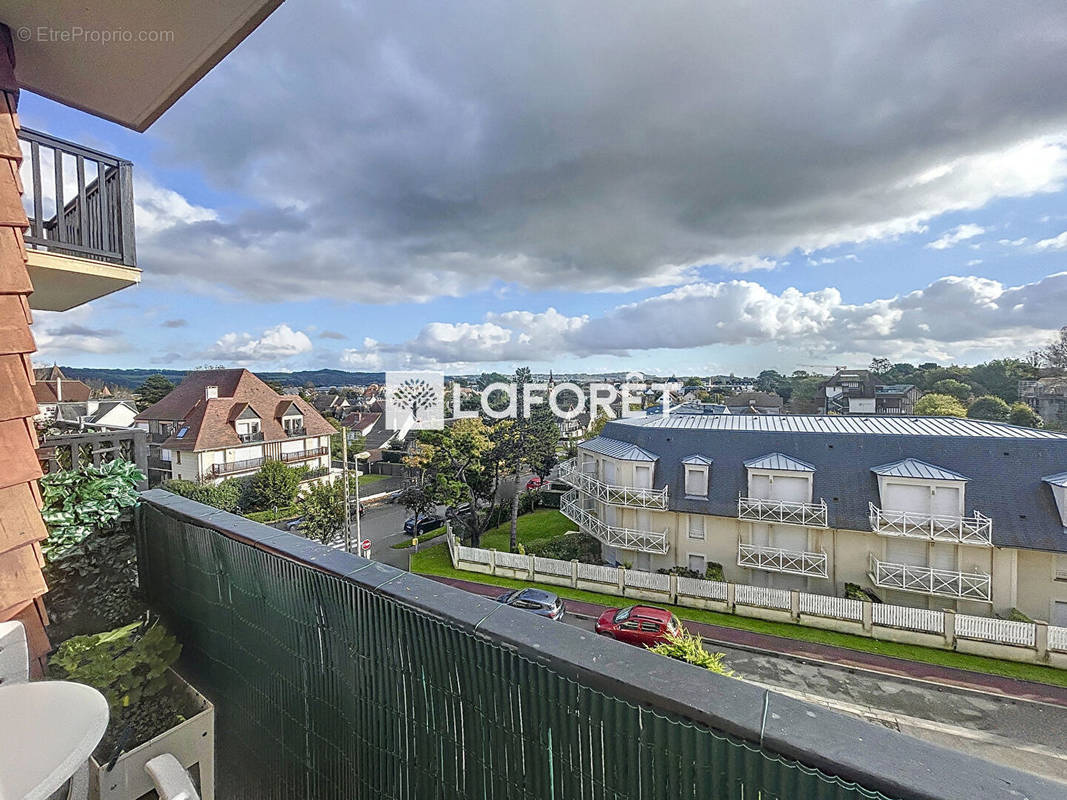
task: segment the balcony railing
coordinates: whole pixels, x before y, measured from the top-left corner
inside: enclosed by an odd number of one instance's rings
[[[588,510],[581,507],[577,490],[572,490],[562,496],[560,510],[563,514],[604,544],[621,549],[660,554],[666,553],[669,548],[667,531],[659,532],[637,530],[608,525]]]
[[[242,443],[255,443],[264,441],[264,433],[261,431],[251,433],[238,433],[238,437]]]
[[[38,455],[43,471],[49,473],[64,470],[75,470],[89,463],[96,466],[120,458],[135,464],[147,475],[148,468],[146,432],[143,428],[96,428],[75,423],[53,422],[41,438]]]
[[[23,150],[24,202],[29,220],[29,228],[25,235],[26,244],[32,248],[136,267],[132,165],[128,161],[35,131],[23,127],[18,134]]]
[[[306,426],[299,426],[301,427],[284,428],[285,432],[287,436],[291,438],[296,437],[306,436]]]
[[[739,542],[737,562],[739,566],[767,571],[824,578],[828,577],[827,566],[827,555],[823,552],[814,552],[792,551],[782,549]]]
[[[240,800],[317,797],[475,797],[488,799],[589,797],[686,799],[761,797],[850,800],[980,798],[984,800],[1063,800],[1062,784],[939,747],[851,716],[834,714],[777,693],[596,636],[427,579],[157,490],[145,494],[136,520],[139,579],[147,600],[183,644],[181,673],[216,704],[216,797]]]
[[[991,577],[987,574],[975,572],[968,573],[923,566],[917,566],[880,561],[872,553],[869,557],[869,577],[876,586],[882,588],[962,599],[989,601],[991,597]]]
[[[661,509],[668,509],[668,488],[650,489],[622,486],[604,483],[592,475],[582,472],[576,458],[560,463],[558,474],[560,480],[566,482],[590,497],[609,504],[627,507]]]
[[[821,500],[817,503],[811,503],[763,499],[738,495],[738,516],[740,520],[824,528],[828,527],[827,518],[827,507],[825,501]]]
[[[299,476],[301,481],[309,481],[326,476],[330,473],[330,467],[323,466],[311,469]]]
[[[289,453],[282,452],[279,459],[285,462],[291,462],[309,459],[322,456],[329,454],[329,447],[318,447]]]
[[[213,464],[210,471],[213,476],[217,476],[258,469],[264,464],[267,459],[260,457],[253,458],[220,463]]]
[[[971,517],[944,515],[933,515],[902,511],[884,510],[871,503],[869,507],[871,530],[882,535],[923,539],[947,542],[991,546],[992,519],[976,511]]]

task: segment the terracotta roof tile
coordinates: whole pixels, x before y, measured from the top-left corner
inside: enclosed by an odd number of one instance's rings
[[[35,498],[29,484],[24,483],[0,489],[0,553],[14,548],[43,540],[47,535],[47,530],[43,521]]]
[[[17,418],[34,417],[37,413],[37,404],[29,383],[27,358],[22,355],[0,355],[0,420],[8,420]]]
[[[35,480],[43,474],[37,456],[37,442],[36,433],[30,420],[22,419],[0,421],[0,479],[0,489]]]
[[[38,404],[53,404],[59,402],[86,403],[90,398],[91,390],[89,386],[80,380],[65,379],[60,381],[46,380],[36,382],[33,387],[33,395]],[[61,391],[62,397],[58,397]]]

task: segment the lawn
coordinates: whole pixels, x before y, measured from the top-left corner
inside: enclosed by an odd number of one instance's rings
[[[446,528],[443,526],[427,532],[419,536],[420,547],[424,543],[434,539],[446,533]],[[411,540],[410,538],[391,546],[392,549],[407,549],[411,547]]]
[[[392,476],[380,474],[363,474],[359,476],[358,482],[361,487],[368,484],[372,484],[390,477]]]
[[[777,636],[966,670],[1067,687],[1067,671],[1050,667],[1006,661],[950,651],[883,641],[788,623],[782,623],[678,606],[666,606],[682,619]],[[527,581],[520,581],[454,569],[446,546],[443,542],[411,555],[410,568],[412,572],[449,577],[508,588],[520,588],[531,584]],[[552,585],[546,587],[563,598],[609,606],[618,606],[630,602],[621,597]],[[506,550],[506,526],[504,544]]]
[[[518,541],[525,546],[555,538],[576,528],[575,524],[555,509],[539,509],[517,517],[517,533]],[[510,520],[483,533],[480,544],[481,548],[505,551],[509,550],[510,538]]]

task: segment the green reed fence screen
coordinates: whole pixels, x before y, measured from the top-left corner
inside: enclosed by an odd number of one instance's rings
[[[139,511],[141,577],[153,606],[162,613],[184,646],[183,670],[216,705],[217,797],[238,800],[337,798],[529,800],[848,800],[884,796],[771,755],[713,731],[639,707],[580,684],[515,652],[348,581],[234,540],[221,533],[178,520],[147,503]]]

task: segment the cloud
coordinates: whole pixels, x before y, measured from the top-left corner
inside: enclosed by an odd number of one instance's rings
[[[487,6],[482,2],[346,5],[311,1],[283,6],[154,128],[163,165],[198,170],[204,181],[240,197],[222,210],[207,209],[154,188],[139,199],[139,251],[147,271],[206,291],[221,284],[240,296],[266,301],[345,296],[362,303],[387,303],[466,295],[505,284],[576,291],[613,291],[686,285],[708,264],[744,272],[770,268],[788,253],[922,233],[937,215],[979,208],[995,199],[1060,190],[1067,179],[1067,60],[1062,58],[1063,13],[1056,5],[987,3],[965,19],[927,3],[809,4],[785,14],[770,4],[649,4],[620,11],[604,0]]]
[[[108,354],[123,352],[130,346],[121,330],[97,327],[91,324],[96,312],[91,304],[63,312],[35,311],[32,330],[37,348],[34,358],[39,361],[61,358],[73,353]]]
[[[318,336],[323,339],[343,340],[348,338],[347,334],[331,330],[323,330]]]
[[[983,227],[973,224],[962,224],[946,232],[939,238],[927,244],[926,247],[931,249],[942,250],[950,248],[961,242],[978,236],[986,231]]]
[[[182,318],[170,319],[162,322],[162,327],[174,329],[175,328],[188,327],[188,320]]]
[[[282,323],[264,331],[257,337],[247,333],[230,332],[219,338],[213,346],[203,353],[203,357],[236,365],[246,366],[251,365],[267,366],[283,364],[294,357],[309,353],[314,348],[310,339],[303,331],[295,331],[286,324]]]
[[[366,369],[449,368],[499,362],[548,362],[561,357],[624,356],[661,349],[773,345],[798,362],[812,358],[804,352],[834,353],[866,359],[873,355],[949,359],[980,350],[999,353],[1020,353],[1067,322],[1067,271],[1012,288],[990,279],[971,276],[941,278],[920,289],[902,295],[855,304],[846,303],[834,286],[804,293],[792,287],[776,293],[750,280],[697,283],[614,308],[599,316],[568,317],[551,308],[541,313],[518,311],[489,315],[480,323],[429,323],[407,342],[385,343],[370,338],[341,356],[347,366]]]
[[[1024,245],[1030,240],[1026,237],[1021,237],[1013,240],[1005,239],[999,239],[997,243],[1004,246],[1019,247]]]
[[[1034,244],[1034,248],[1038,250],[1058,250],[1067,249],[1067,231],[1066,231],[1054,237],[1041,240]]]

